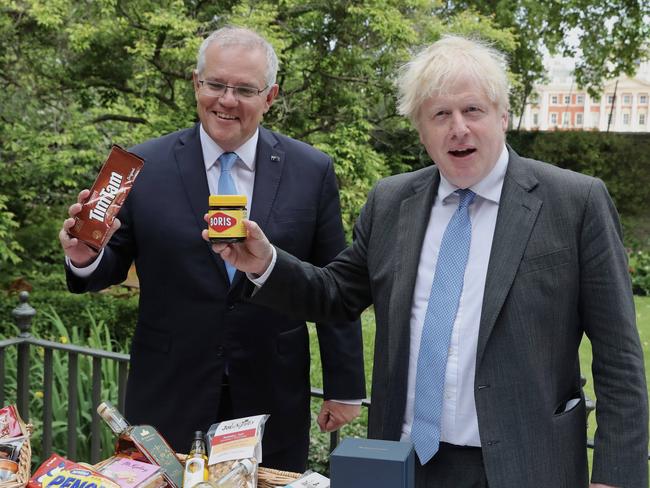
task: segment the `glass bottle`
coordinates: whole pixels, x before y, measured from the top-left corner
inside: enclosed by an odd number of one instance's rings
[[[148,425],[130,425],[119,411],[109,402],[103,402],[96,408],[99,414],[118,437],[115,452],[137,460],[142,460],[162,467],[164,478],[172,488],[182,488],[183,467],[173,450],[156,429]]]
[[[231,470],[222,477],[214,482],[213,486],[220,488],[246,488],[247,486],[245,478],[253,472],[254,468],[254,464],[248,459],[242,459],[235,464]]]
[[[207,481],[208,477],[208,472],[207,465],[208,461],[204,436],[202,431],[196,431],[194,437],[190,451],[185,463],[183,483],[183,488],[192,488],[198,483]]]

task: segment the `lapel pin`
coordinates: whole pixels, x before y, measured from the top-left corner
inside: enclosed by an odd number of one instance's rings
[[[271,161],[277,162],[280,161],[280,157],[278,155],[274,154],[273,153],[270,157]]]

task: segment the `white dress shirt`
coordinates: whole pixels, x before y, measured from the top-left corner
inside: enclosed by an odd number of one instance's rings
[[[483,180],[469,188],[477,194],[469,210],[472,223],[472,236],[469,255],[464,277],[464,284],[450,342],[445,380],[441,426],[441,441],[457,445],[480,446],[477,416],[474,395],[474,378],[479,327],[487,270],[503,182],[508,162],[508,154],[505,144],[502,152],[491,172]],[[416,374],[422,330],[442,238],[448,223],[458,206],[459,196],[454,192],[458,189],[441,175],[440,185],[431,212],[421,252],[412,305],[410,324],[410,347],[407,398],[401,440],[409,440],[413,421]]]
[[[234,151],[238,157],[231,169],[231,173],[239,194],[247,196],[247,208],[250,213],[254,186],[255,173],[256,153],[259,134],[258,128],[250,139]],[[210,193],[212,195],[218,194],[218,182],[221,172],[220,163],[218,159],[225,151],[206,133],[202,125],[200,127],[200,138]]]

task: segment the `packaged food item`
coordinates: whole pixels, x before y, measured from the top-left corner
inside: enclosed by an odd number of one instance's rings
[[[26,487],[31,488],[121,488],[118,484],[89,467],[81,464],[70,461],[56,454],[52,454],[34,473],[30,479]]]
[[[114,144],[107,159],[103,165],[91,189],[88,199],[83,203],[81,212],[75,217],[75,223],[68,233],[97,250],[104,246],[108,238],[108,234],[116,217],[144,163],[142,159]]]
[[[249,459],[244,459],[240,461],[237,461],[231,469],[225,475],[214,482],[214,486],[220,488],[239,488],[245,486],[247,478],[254,473],[252,472],[256,469],[256,465]]]
[[[238,488],[255,488],[257,484],[258,465],[262,460],[262,447],[261,443],[264,429],[264,425],[269,415],[259,415],[220,422],[212,425],[207,433],[210,449],[208,464],[209,481],[216,482],[233,470],[238,468],[237,464],[247,459],[253,467],[248,474],[239,473],[240,483],[231,486]]]
[[[156,465],[135,460],[126,457],[114,456],[106,461],[98,468],[98,472],[116,482],[122,488],[163,488],[167,484],[162,474],[161,468]]]
[[[13,461],[18,461],[20,451],[25,441],[25,436],[15,438],[7,439],[0,439],[0,460],[6,459]]]
[[[12,481],[16,479],[18,470],[18,463],[14,461],[7,459],[0,459],[0,482],[8,481]]]
[[[0,409],[0,439],[20,437],[24,435],[20,423],[20,418],[14,405],[10,405]]]
[[[118,437],[116,448],[116,454],[139,461],[149,462],[163,468],[163,476],[172,488],[182,488],[183,467],[173,450],[162,436],[154,427],[147,425],[130,425],[118,410],[108,402],[102,402],[97,408],[98,413],[107,423]]]
[[[301,477],[295,481],[285,486],[284,488],[330,488],[330,479],[318,473],[308,470]]]

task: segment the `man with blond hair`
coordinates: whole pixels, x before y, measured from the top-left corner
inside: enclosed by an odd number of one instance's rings
[[[435,166],[382,179],[371,192],[357,222],[354,243],[323,269],[303,263],[278,247],[271,246],[255,222],[247,222],[249,236],[243,244],[213,247],[223,258],[248,274],[258,288],[249,287],[253,302],[292,311],[293,316],[315,320],[352,318],[374,303],[376,319],[376,336],[369,429],[369,437],[413,441],[417,455],[416,486],[431,488],[555,488],[608,487],[646,488],[648,484],[648,415],[646,383],[625,252],[617,213],[602,181],[517,155],[505,142],[508,114],[508,83],[503,55],[482,43],[450,35],[426,48],[403,67],[397,80],[400,112],[411,120]],[[597,422],[591,484],[588,473],[585,399],[582,391],[578,348],[584,335],[591,341]]]

